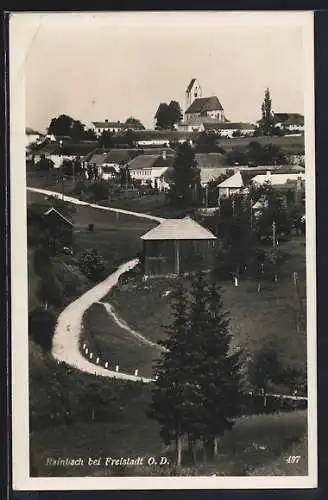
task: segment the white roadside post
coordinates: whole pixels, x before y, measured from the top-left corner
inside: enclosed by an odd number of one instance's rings
[[[116,365],[115,370],[117,373],[119,370],[119,365]]]

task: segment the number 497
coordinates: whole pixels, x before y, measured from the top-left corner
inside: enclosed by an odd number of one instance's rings
[[[287,463],[294,464],[294,463],[298,463],[300,461],[301,457],[299,456],[289,456],[287,459]]]

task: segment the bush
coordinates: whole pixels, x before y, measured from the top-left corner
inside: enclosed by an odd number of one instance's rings
[[[106,268],[104,260],[101,256],[96,249],[89,249],[82,253],[79,259],[79,266],[84,275],[91,279],[95,281],[99,280],[103,278],[105,274]]]
[[[56,317],[54,313],[50,310],[45,310],[41,308],[38,308],[30,311],[28,319],[28,328],[29,334],[34,341],[46,352],[50,351],[52,347],[52,342],[53,334],[56,322]]]

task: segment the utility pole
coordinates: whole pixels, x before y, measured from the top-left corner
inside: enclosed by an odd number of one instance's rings
[[[72,166],[73,182],[73,190],[75,186],[75,164],[76,160],[75,158],[72,162]]]
[[[253,225],[253,199],[251,199],[250,202],[250,227],[252,231]]]
[[[272,244],[274,248],[276,245],[276,225],[275,221],[273,221],[272,226]]]
[[[64,200],[64,173],[62,170],[61,176],[62,186],[61,185],[62,189],[62,200]]]

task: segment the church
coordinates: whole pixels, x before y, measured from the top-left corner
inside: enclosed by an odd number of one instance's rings
[[[219,122],[227,122],[225,116],[223,107],[217,96],[202,97],[202,89],[199,82],[196,78],[192,78],[186,90],[186,97],[185,95],[186,102],[183,122],[179,124],[179,129],[185,131],[199,131],[204,130],[204,123]]]

